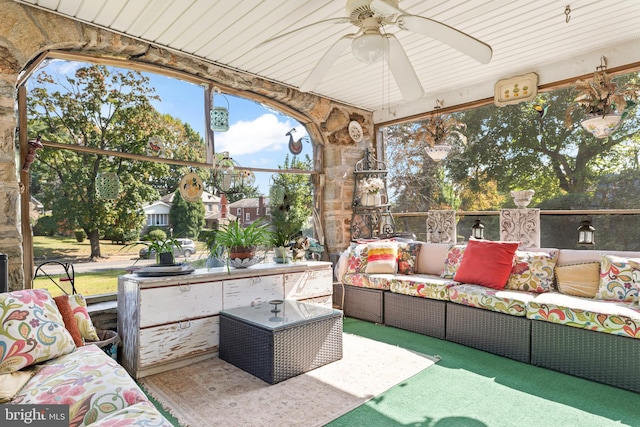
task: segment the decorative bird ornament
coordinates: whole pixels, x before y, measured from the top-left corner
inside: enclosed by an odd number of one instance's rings
[[[308,138],[306,137],[302,137],[297,140],[294,141],[294,139],[292,133],[296,132],[296,128],[292,128],[292,129],[284,135],[289,136],[289,148],[290,152],[294,155],[299,155],[302,151],[303,145],[302,147],[302,142],[308,142]]]

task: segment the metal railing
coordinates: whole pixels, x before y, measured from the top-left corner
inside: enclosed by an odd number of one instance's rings
[[[567,249],[617,250],[640,251],[640,209],[608,209],[604,210],[540,210],[541,236],[540,246]],[[492,240],[500,240],[500,211],[456,211],[458,242],[468,241],[471,233],[471,227],[477,218],[484,222],[484,231],[485,239]],[[419,240],[428,241],[427,212],[392,212],[398,233],[411,233]],[[578,227],[585,218],[590,220],[595,230],[595,244],[586,246],[578,244]]]

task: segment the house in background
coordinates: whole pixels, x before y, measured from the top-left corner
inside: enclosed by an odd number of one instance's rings
[[[157,201],[145,204],[142,207],[145,213],[146,219],[143,229],[143,235],[147,231],[149,227],[165,227],[168,231],[170,226],[169,212],[174,199],[175,193],[171,193],[162,197]],[[204,191],[201,197],[205,211],[205,228],[210,229],[218,228],[221,224],[221,198],[208,192]],[[227,219],[234,219],[233,215],[227,215]]]
[[[31,221],[35,222],[41,216],[45,214],[44,207],[45,206],[34,197],[30,195],[29,210],[29,216]]]
[[[246,226],[254,222],[260,218],[264,218],[266,222],[270,222],[270,217],[269,198],[261,195],[257,198],[247,198],[239,200],[228,205],[228,213],[237,217],[241,224]]]

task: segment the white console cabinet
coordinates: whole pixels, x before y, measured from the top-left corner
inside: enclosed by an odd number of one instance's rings
[[[290,264],[259,264],[246,269],[232,269],[229,273],[225,267],[197,270],[190,275],[157,277],[139,277],[134,274],[120,276],[118,282],[118,330],[122,340],[119,356],[121,363],[134,379],[187,365],[217,355],[219,340],[219,310],[263,303],[276,299],[295,299],[332,308],[332,268],[330,262],[302,262]]]

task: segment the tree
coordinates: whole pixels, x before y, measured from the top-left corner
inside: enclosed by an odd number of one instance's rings
[[[274,226],[281,229],[286,229],[288,234],[294,234],[302,231],[312,214],[312,204],[313,200],[309,178],[309,175],[303,174],[293,174],[279,173],[273,175],[273,182],[270,189],[270,209],[271,221]],[[288,154],[285,159],[284,164],[279,166],[279,169],[310,169],[312,165],[312,160],[307,156],[304,161],[295,156],[290,159]]]
[[[56,81],[45,72],[39,73],[30,94],[28,104],[30,137],[41,135],[42,139],[85,147],[139,154],[144,154],[148,139],[162,131],[162,120],[150,103],[150,99],[158,99],[147,78],[137,72],[121,70],[95,65],[78,68],[75,73]],[[39,178],[42,201],[52,208],[53,216],[85,231],[90,241],[92,259],[100,257],[100,232],[108,227],[119,227],[126,230],[140,229],[145,219],[141,206],[143,202],[157,200],[158,193],[149,182],[151,177],[167,172],[167,166],[159,163],[134,161],[122,158],[68,150],[46,148],[42,150],[32,168],[34,177]],[[120,192],[115,200],[101,199],[96,191],[96,177],[100,171],[116,172],[120,182]]]
[[[496,209],[507,198],[510,190],[534,188],[536,193],[533,203],[565,194],[580,194],[591,191],[600,178],[615,171],[638,167],[639,122],[636,109],[631,109],[620,129],[607,139],[597,139],[585,131],[577,124],[570,128],[564,127],[565,112],[576,93],[570,88],[540,94],[536,101],[500,107],[489,105],[450,114],[456,121],[465,123],[467,127],[463,132],[467,138],[467,145],[459,145],[440,166],[445,170],[440,172],[424,153],[424,144],[414,138],[415,132],[423,122],[407,123],[388,127],[390,186],[395,192],[396,210],[423,210],[448,206],[441,201],[453,200],[450,186],[453,182],[462,206],[466,209]],[[638,79],[636,73],[619,77],[621,84]],[[474,208],[472,204],[474,195],[482,194],[487,197]],[[579,124],[582,112],[573,111],[573,122]],[[547,110],[544,118],[534,105],[546,106]]]
[[[173,228],[174,235],[178,237],[185,237],[196,238],[199,234],[205,224],[205,211],[203,201],[199,200],[195,202],[188,202],[183,199],[179,191],[176,191],[172,203],[169,214],[170,223]]]

